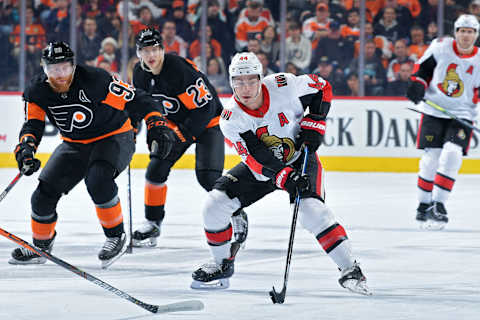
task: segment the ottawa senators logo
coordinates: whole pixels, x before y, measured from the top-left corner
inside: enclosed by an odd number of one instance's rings
[[[457,64],[451,63],[447,68],[447,72],[445,78],[442,82],[437,84],[437,87],[446,95],[450,97],[457,97],[461,96],[464,90],[464,83],[460,78],[457,72],[456,73]]]
[[[87,127],[92,123],[93,117],[93,112],[88,108],[80,104],[72,104],[70,105],[64,105],[58,106],[48,107],[52,114],[55,122],[56,127],[60,130],[64,132],[72,132],[74,128],[79,129],[83,129]]]
[[[291,160],[295,152],[295,147],[294,143],[291,139],[287,138],[280,138],[274,135],[270,135],[268,131],[268,126],[257,128],[256,133],[257,137],[271,150],[275,157],[285,163]]]

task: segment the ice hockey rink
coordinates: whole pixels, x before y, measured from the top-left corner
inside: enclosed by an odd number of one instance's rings
[[[200,291],[190,289],[191,273],[196,267],[210,258],[203,232],[201,210],[207,193],[198,185],[192,170],[174,170],[170,176],[165,219],[158,247],[151,249],[134,249],[133,254],[126,254],[107,270],[101,270],[97,254],[105,239],[83,182],[62,199],[58,207],[57,238],[52,254],[145,302],[159,305],[193,299],[202,300],[206,308],[201,311],[171,313],[155,315],[49,261],[45,265],[14,266],[7,263],[15,243],[5,238],[0,237],[0,319],[283,319],[447,319],[477,319],[480,312],[480,175],[460,175],[447,205],[450,221],[445,231],[420,231],[414,220],[416,205],[416,175],[393,173],[354,173],[326,172],[327,202],[347,231],[373,294],[369,296],[354,295],[337,284],[339,274],[334,264],[326,255],[312,236],[298,225],[285,304],[273,305],[268,294],[274,284],[278,291],[282,285],[291,219],[286,192],[277,191],[246,210],[250,220],[250,230],[245,249],[239,252],[230,288],[226,290]],[[2,228],[30,242],[30,196],[37,184],[37,174],[31,177],[23,177],[0,204]],[[143,220],[143,196],[144,170],[132,170],[133,221],[136,226]],[[125,173],[118,178],[125,220],[128,216],[127,195],[127,178]],[[0,169],[1,192],[16,175],[16,169]]]

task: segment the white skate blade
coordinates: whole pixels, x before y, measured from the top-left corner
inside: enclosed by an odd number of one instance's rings
[[[446,224],[445,222],[441,222],[432,220],[428,220],[420,224],[420,228],[424,230],[428,230],[435,231],[443,230],[445,228]]]
[[[171,312],[192,311],[199,311],[204,309],[204,304],[199,300],[186,300],[188,301],[184,301],[170,304],[162,305],[158,306],[158,311],[155,313],[167,313]]]
[[[127,249],[128,244],[126,240],[125,243],[120,252],[115,256],[110,259],[106,260],[101,260],[101,269],[106,269],[111,265],[125,254]]]
[[[8,263],[14,265],[22,265],[41,264],[45,264],[47,260],[45,257],[36,257],[38,258],[34,258],[28,261],[23,261],[12,258],[9,259]]]
[[[345,288],[354,293],[365,295],[372,295],[373,293],[368,287],[366,284],[366,281],[360,281],[360,282],[354,279],[350,279],[352,280],[348,280],[343,283],[344,288]]]
[[[132,246],[138,248],[146,248],[155,247],[157,244],[157,237],[151,237],[153,238],[149,238],[142,240],[132,239]]]
[[[229,280],[230,279],[226,278],[225,279],[221,279],[208,282],[203,282],[195,280],[192,281],[191,287],[192,289],[201,290],[214,290],[225,289],[229,288]]]

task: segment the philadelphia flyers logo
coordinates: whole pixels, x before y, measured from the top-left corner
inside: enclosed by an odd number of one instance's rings
[[[83,129],[87,127],[92,123],[93,117],[93,112],[88,108],[80,104],[73,104],[69,105],[65,105],[49,107],[49,109],[53,116],[53,120],[55,121],[55,126],[60,130],[64,132],[72,132],[74,128],[77,129]]]
[[[161,111],[161,112],[165,117],[169,114],[173,114],[178,112],[180,108],[180,103],[176,98],[165,96],[167,95],[159,94],[152,94],[152,96],[156,101],[160,103]]]

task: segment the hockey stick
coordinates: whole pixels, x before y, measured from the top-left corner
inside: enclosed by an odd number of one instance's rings
[[[122,290],[118,289],[88,273],[83,271],[76,267],[54,256],[48,252],[39,249],[20,238],[1,228],[0,229],[0,234],[25,248],[30,250],[39,255],[44,257],[62,267],[97,285],[106,290],[137,305],[142,308],[154,313],[160,313],[182,311],[190,311],[201,310],[205,307],[202,302],[198,300],[190,300],[164,305],[154,305],[143,302],[131,296]]]
[[[23,173],[21,170],[16,176],[9,184],[5,190],[0,194],[0,202],[4,199],[9,192],[15,185],[23,175]]]
[[[129,212],[129,243],[127,247],[126,253],[132,254],[133,250],[133,238],[132,240],[133,232],[132,226],[133,224],[132,215],[132,211],[131,190],[131,169],[130,164],[128,165],[127,176],[128,176],[127,191],[128,196],[127,197]]]
[[[283,304],[285,299],[288,279],[290,265],[293,248],[293,244],[294,240],[296,225],[298,213],[300,201],[300,195],[297,189],[291,226],[290,232],[289,243],[287,253],[286,263],[284,277],[283,287],[281,292],[277,292],[273,286],[269,294],[271,298],[273,303]],[[305,174],[307,165],[308,152],[308,148],[306,145],[304,159],[302,167],[302,176]]]
[[[480,133],[480,129],[476,127],[467,121],[463,120],[456,116],[455,115],[444,108],[433,102],[429,100],[423,99],[424,102],[433,108],[447,115],[451,118],[459,122],[465,126],[470,128],[474,130],[475,131]]]

